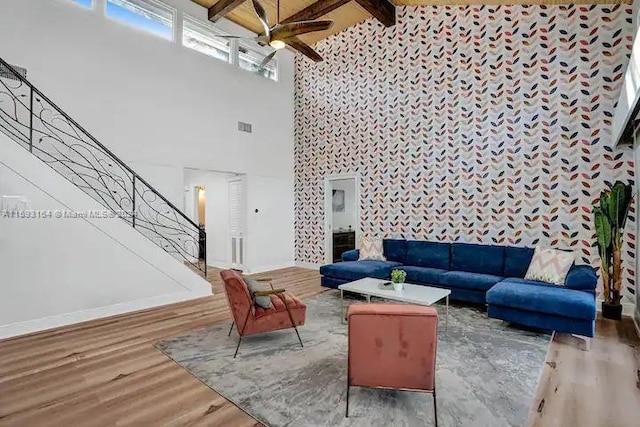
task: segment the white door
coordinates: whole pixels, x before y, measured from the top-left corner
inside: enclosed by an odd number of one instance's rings
[[[244,179],[240,178],[234,178],[229,180],[229,222],[230,240],[231,266],[233,268],[242,270],[244,268],[245,238],[244,239],[246,221],[245,184]]]

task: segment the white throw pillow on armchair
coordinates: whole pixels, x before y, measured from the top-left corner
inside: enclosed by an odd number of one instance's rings
[[[566,277],[575,259],[575,253],[540,247],[536,247],[531,261],[525,276],[525,279],[529,280],[540,281],[555,284],[560,286],[564,286]]]
[[[360,241],[359,256],[359,260],[386,260],[383,254],[383,239],[376,237],[362,237]]]

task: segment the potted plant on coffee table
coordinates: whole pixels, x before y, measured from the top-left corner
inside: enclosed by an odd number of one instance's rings
[[[402,270],[395,269],[391,271],[391,280],[393,283],[394,288],[396,291],[400,291],[404,288],[404,284],[406,277],[406,272]]]
[[[601,273],[603,284],[602,316],[606,318],[620,320],[622,312],[621,298],[622,280],[622,270],[621,263],[622,245],[627,217],[633,198],[631,185],[618,181],[613,186],[601,192],[599,204],[594,206],[593,209],[598,248],[601,261]]]

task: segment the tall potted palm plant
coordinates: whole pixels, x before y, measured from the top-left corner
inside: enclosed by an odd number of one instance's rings
[[[613,186],[601,192],[599,203],[593,207],[595,225],[599,254],[601,261],[601,272],[603,284],[603,290],[602,313],[605,318],[620,320],[622,311],[621,299],[622,279],[622,270],[621,263],[622,245],[627,217],[633,198],[631,185],[618,181]]]

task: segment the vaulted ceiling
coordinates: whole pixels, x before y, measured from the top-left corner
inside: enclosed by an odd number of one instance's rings
[[[621,0],[280,0],[280,22],[289,22],[308,19],[325,19],[334,21],[334,25],[327,31],[315,32],[299,36],[301,42],[311,45],[329,36],[372,17],[376,18],[385,25],[389,26],[395,24],[395,6],[414,5],[444,5],[487,4],[491,5],[504,4],[576,4],[615,3]],[[249,0],[191,0],[209,9],[210,20],[214,21],[223,16],[240,25],[256,33],[261,33],[262,29]],[[277,0],[258,0],[265,9],[272,25],[276,23],[276,8]],[[304,46],[300,46],[300,51],[304,50]],[[626,3],[632,0],[622,0]]]

